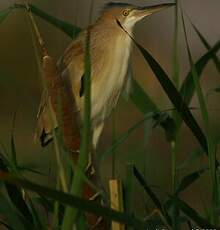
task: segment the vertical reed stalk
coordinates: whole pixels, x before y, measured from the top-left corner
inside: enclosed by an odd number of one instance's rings
[[[218,222],[218,218],[216,214],[216,211],[218,200],[217,182],[216,177],[216,156],[215,147],[211,131],[209,116],[206,103],[201,87],[199,80],[198,74],[195,67],[191,53],[187,35],[187,33],[184,19],[183,12],[181,12],[182,14],[182,20],[185,38],[187,49],[188,56],[190,64],[192,70],[192,74],[195,86],[196,92],[199,102],[202,117],[204,125],[205,134],[207,139],[208,149],[209,165],[211,182],[212,198],[211,219],[212,223],[216,225]]]
[[[174,28],[173,49],[173,63],[172,76],[173,82],[176,88],[179,89],[179,77],[180,73],[179,54],[179,47],[178,49],[179,41],[179,2],[180,1],[176,0],[176,3],[174,15]],[[180,133],[180,129],[177,129],[175,133],[175,137],[174,138],[171,142],[171,148],[172,168],[172,193],[175,194],[177,183],[177,157],[179,149]],[[172,226],[174,230],[179,228],[178,226],[178,222],[176,221],[178,213],[178,211],[175,205],[173,207],[172,216],[172,220],[173,226]],[[172,114],[172,118],[173,118],[176,124],[177,124],[180,118],[178,113],[174,110]]]
[[[174,32],[173,49],[173,70],[172,77],[174,84],[178,90],[179,86],[179,77],[180,73],[179,62],[179,51],[178,47],[179,37],[179,12],[178,7],[179,9],[178,0],[176,0],[175,15],[175,28]],[[175,192],[176,184],[176,162],[178,150],[179,134],[179,130],[176,130],[176,135],[174,139],[171,143],[172,159],[172,189],[173,193]],[[179,117],[178,113],[174,110],[172,114],[172,116],[176,123],[177,121],[178,123]]]
[[[86,168],[88,162],[88,158],[90,149],[90,133],[91,126],[90,122],[91,104],[91,80],[90,78],[91,72],[90,47],[90,33],[91,32],[87,31],[86,42],[85,40],[86,45],[85,56],[85,91],[84,108],[83,127],[82,138],[80,148],[80,153],[78,163],[75,170],[73,180],[71,186],[70,193],[77,196],[80,196],[83,184],[83,178],[82,174],[83,174]],[[62,230],[71,230],[73,227],[74,222],[75,224],[77,213],[78,213],[77,209],[73,208],[67,207],[65,211],[62,228]]]
[[[112,140],[113,144],[117,139],[116,134],[116,109],[113,110],[112,121]],[[112,152],[112,179],[116,178],[115,177],[115,172],[116,156],[116,152],[114,149]]]
[[[36,58],[37,65],[42,84],[43,84],[43,89],[46,90],[47,90],[47,85],[44,78],[44,75],[42,67],[41,60],[36,43],[36,39],[42,49],[46,54],[46,51],[44,46],[44,42],[41,36],[39,31],[32,14],[33,13],[29,12],[27,14],[27,20],[29,28],[30,28],[32,41],[34,49],[34,53]],[[57,172],[63,191],[67,192],[67,183],[66,176],[65,172],[64,167],[61,160],[61,155],[57,138],[54,129],[52,133],[54,142],[54,148],[56,156],[56,162],[58,167],[57,167],[59,171]],[[49,102],[50,106],[50,114],[49,114],[52,125],[55,122],[53,118],[51,105]],[[28,10],[28,5],[24,3],[26,6]]]

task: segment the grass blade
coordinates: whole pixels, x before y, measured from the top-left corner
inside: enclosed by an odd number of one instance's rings
[[[13,230],[9,225],[0,220],[0,226],[2,226],[9,230]]]
[[[18,165],[17,164],[16,147],[15,146],[14,136],[12,133],[11,138],[11,155],[12,163],[14,168],[17,168]]]
[[[5,188],[9,198],[14,206],[19,211],[20,215],[24,216],[24,217],[28,222],[33,223],[33,220],[32,215],[29,209],[29,208],[24,200],[20,189],[19,189],[15,186],[6,182],[5,183]],[[8,168],[5,164],[5,163],[1,157],[0,159],[0,169],[5,171],[8,172]]]
[[[97,159],[98,163],[96,164],[100,165],[100,163],[104,158],[108,156],[118,148],[129,136],[132,132],[133,132],[145,122],[146,120],[151,119],[153,118],[154,114],[155,113],[147,113],[143,119],[139,121],[131,127],[123,134],[119,136],[118,136],[117,140],[115,140],[101,155],[100,153]]]
[[[177,168],[178,171],[182,170],[191,165],[197,160],[201,158],[203,155],[203,151],[200,147],[199,149],[194,150],[190,153],[188,154],[186,159],[183,161],[181,163]]]
[[[170,226],[172,222],[168,214],[164,209],[160,201],[151,189],[147,184],[145,180],[139,172],[135,166],[134,165],[133,170],[134,175],[140,184],[144,189],[148,195],[149,195],[152,200],[154,204],[164,217],[167,221],[167,222]]]
[[[144,227],[144,223],[141,221],[137,219],[119,212],[115,211],[114,210],[97,205],[92,201],[87,201],[81,198],[58,191],[51,189],[47,187],[38,185],[34,183],[30,182],[26,180],[20,179],[8,173],[6,173],[2,171],[0,171],[0,180],[6,181],[15,185],[31,191],[33,191],[45,197],[47,197],[51,199],[59,201],[61,203],[65,204],[65,205],[74,207],[84,212],[88,212],[93,213],[98,216],[101,216],[107,219],[112,220],[126,224],[128,226],[132,226],[136,229],[145,229]]]
[[[192,26],[200,39],[203,44],[206,48],[208,50],[212,49],[211,48],[211,46],[205,38],[198,29],[195,25],[191,20],[188,16],[188,18]],[[220,73],[220,61],[216,55],[213,55],[212,58],[218,72]]]
[[[38,212],[33,203],[31,199],[29,199],[29,202],[32,213],[34,225],[35,225],[37,229],[46,230],[47,230],[47,226],[46,228],[47,223],[46,222],[42,223],[40,217],[41,212]]]
[[[0,195],[0,215],[4,217],[6,219],[7,225],[8,225],[13,229],[26,230],[26,229],[20,217],[16,211],[12,208],[8,201],[1,192]]]
[[[129,97],[132,102],[138,109],[138,110],[144,114],[151,113],[149,112],[154,112],[158,114],[159,116],[153,116],[153,118],[156,122],[160,123],[159,124],[164,130],[166,134],[167,140],[169,141],[173,139],[173,135],[175,132],[175,127],[173,126],[174,124],[172,118],[167,114],[166,113],[167,117],[161,122],[159,122],[160,119],[160,111],[156,104],[155,104],[149,96],[142,88],[135,79],[132,79],[131,81],[132,86],[131,87],[132,89],[130,90]]]
[[[140,86],[136,80],[132,80],[132,89],[129,95],[129,96],[131,100],[141,112],[145,114],[145,113],[155,111],[159,111],[159,109],[149,96],[144,91]],[[186,104],[187,105],[189,104],[191,100],[195,90],[195,87],[192,76],[192,70],[190,70],[180,89],[180,93]],[[220,41],[218,41],[213,47],[198,59],[195,63],[195,67],[197,71],[199,78],[201,78],[202,74],[202,72],[204,69],[209,60],[217,53],[220,47]],[[162,127],[166,129],[164,130],[167,131],[167,127]]]
[[[124,197],[125,203],[124,201],[125,207],[125,211],[127,214],[132,216],[133,212],[133,198],[134,184],[133,169],[134,165],[131,163],[127,163],[126,166],[126,178],[124,183],[124,187],[125,199]]]
[[[27,6],[29,6],[31,12],[56,27],[68,35],[69,37],[74,38],[78,35],[77,34],[82,30],[80,28],[62,20],[58,19],[57,18],[50,15],[38,8],[32,4],[31,4]],[[26,6],[22,4],[14,4],[14,8],[23,9],[27,10],[26,9]]]
[[[84,172],[88,162],[89,157],[89,153],[91,149],[90,146],[90,141],[91,135],[90,137],[91,129],[90,119],[91,111],[91,69],[90,46],[90,32],[88,29],[85,43],[86,45],[86,49],[84,58],[85,64],[84,85],[85,89],[84,110],[83,126],[82,139],[80,147],[80,152],[79,159],[77,164],[75,173],[73,179],[70,192],[74,195],[80,196],[83,184],[83,181],[82,172]],[[63,230],[72,229],[74,221],[75,222],[76,221],[77,211],[76,209],[70,208],[68,207],[65,212],[64,217],[62,228]]]
[[[220,47],[220,41],[217,41],[214,46],[202,56],[196,61],[194,65],[199,79],[200,79],[202,75],[201,74],[209,60],[219,51]],[[187,75],[181,87],[180,92],[180,93],[184,99],[185,103],[188,105],[190,102],[194,94],[195,88],[194,81],[193,83],[192,68]]]
[[[166,93],[168,97],[175,107],[177,111],[182,118],[186,124],[190,129],[206,153],[207,153],[207,143],[206,138],[203,133],[197,122],[190,111],[182,98],[182,97],[167,75],[163,69],[159,64],[146,49],[145,49],[139,44],[127,33],[122,26],[119,21],[117,21],[118,25],[128,34],[135,44],[151,68],[158,80],[161,85]]]
[[[197,77],[200,79],[202,75],[202,72],[204,69],[209,60],[217,53],[220,47],[220,41],[218,41],[213,47],[202,56],[198,59],[194,65],[195,70],[197,73]],[[191,69],[188,74],[183,83],[181,87],[180,93],[184,99],[185,103],[188,105],[190,102],[194,94],[195,90],[195,86],[192,74],[192,69]],[[178,125],[181,125],[181,122],[179,122]],[[218,162],[215,163],[218,165]],[[197,177],[197,178],[198,179],[200,176]],[[187,187],[186,185],[185,190]]]
[[[12,164],[15,169],[16,169],[18,165],[17,160],[16,148],[14,138],[15,122],[16,116],[16,112],[13,117],[12,127],[11,136],[11,154]]]
[[[30,165],[26,166],[28,165],[18,165],[17,167],[17,171],[22,173],[23,172],[30,172],[34,174],[37,174],[43,176],[47,176],[47,174],[39,171],[35,169],[30,167]],[[32,167],[35,167],[36,168],[33,164]]]
[[[179,193],[183,191],[196,181],[207,169],[208,168],[204,168],[189,174],[183,178],[178,186],[177,186],[175,194],[177,196]]]
[[[190,64],[192,70],[192,74],[195,86],[196,91],[200,106],[202,118],[203,118],[205,133],[207,140],[208,150],[209,164],[211,180],[212,198],[212,221],[217,224],[217,219],[218,219],[215,213],[216,205],[217,207],[218,193],[217,189],[216,170],[216,148],[213,141],[210,124],[208,111],[204,96],[200,85],[199,79],[192,57],[189,45],[186,29],[183,13],[182,11],[182,19],[183,27],[185,38],[187,49],[188,56]]]
[[[16,187],[16,186],[9,184],[6,182],[5,184],[6,190],[10,199],[15,207],[16,207],[20,214],[24,216],[25,219],[29,222],[33,224],[33,218],[28,206],[27,205],[23,198],[21,191],[21,190]]]
[[[0,23],[1,23],[7,18],[10,13],[11,13],[12,9],[10,6],[9,8],[8,8],[4,10],[0,11]]]
[[[134,103],[141,113],[145,114],[149,112],[159,112],[159,110],[156,105],[149,96],[148,96],[135,79],[132,79],[132,87],[131,85],[132,90],[130,90],[129,96],[130,100]]]
[[[186,203],[180,199],[176,197],[172,197],[174,198],[171,198],[176,204],[182,212],[196,223],[199,227],[207,229],[218,229],[218,228],[214,226],[207,220],[202,217],[192,208]]]
[[[175,0],[176,5],[175,6],[175,16],[174,21],[175,25],[174,27],[173,46],[173,50],[172,71],[172,81],[177,90],[179,90],[180,76],[180,49],[178,48],[179,44],[179,4],[180,4],[179,0]],[[180,143],[180,129],[176,129],[176,131],[173,139],[170,144],[171,150],[171,162],[172,168],[171,166],[172,178],[172,194],[176,193],[175,192],[178,179],[177,168],[177,159],[179,151]],[[181,228],[181,224],[178,220],[180,214],[178,209],[174,204],[173,206],[171,215],[172,221],[172,226],[173,230],[177,230]],[[179,119],[180,120],[178,112],[175,109],[172,113],[172,117],[175,122],[176,125]]]
[[[186,124],[191,130],[197,139],[200,144],[203,148],[206,153],[207,151],[207,144],[206,139],[202,131],[197,122],[193,116],[175,87],[165,72],[162,68],[156,61],[143,47],[138,44],[136,44],[144,57],[152,69],[164,90],[171,101],[177,110],[179,114],[185,122]]]

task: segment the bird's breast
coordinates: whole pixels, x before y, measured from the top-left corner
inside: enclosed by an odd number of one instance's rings
[[[114,42],[111,49],[107,49],[100,57],[100,63],[99,64],[100,68],[97,76],[93,76],[97,79],[92,82],[92,92],[91,96],[92,104],[92,109],[91,113],[93,121],[96,123],[102,122],[104,120],[109,116],[112,110],[117,103],[124,84],[125,84],[129,60],[131,49],[131,39],[128,37],[118,37]]]

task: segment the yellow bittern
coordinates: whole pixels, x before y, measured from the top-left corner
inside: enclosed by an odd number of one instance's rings
[[[70,82],[75,101],[74,109],[77,113],[80,128],[82,126],[84,90],[83,84],[84,70],[85,40],[88,28],[90,32],[91,79],[91,110],[92,140],[93,147],[96,148],[104,123],[117,103],[122,90],[129,81],[127,76],[127,72],[132,45],[132,41],[128,34],[132,35],[135,24],[142,19],[156,12],[174,5],[173,3],[169,3],[143,7],[122,3],[108,3],[104,8],[101,15],[94,24],[81,32],[77,37],[68,47],[58,62],[58,68],[60,69],[62,78]],[[51,132],[53,128],[48,117],[48,99],[46,96],[41,104],[38,116],[39,126],[38,133],[42,145],[46,145],[51,140]]]

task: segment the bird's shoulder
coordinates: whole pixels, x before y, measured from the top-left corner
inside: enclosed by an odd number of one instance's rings
[[[64,52],[61,58],[62,62],[67,66],[70,64],[73,59],[81,59],[83,57],[84,53],[84,36],[85,32],[83,31],[82,31],[75,40],[72,41],[68,46]]]

